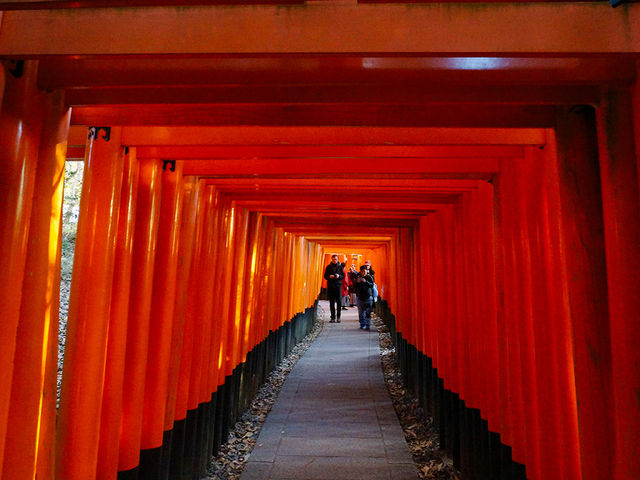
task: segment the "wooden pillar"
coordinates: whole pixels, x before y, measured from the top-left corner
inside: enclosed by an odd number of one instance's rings
[[[517,216],[516,203],[513,199],[514,191],[509,169],[514,167],[509,163],[505,162],[501,164],[500,173],[494,181],[495,190],[496,248],[497,302],[500,373],[500,432],[502,442],[507,445],[522,444],[522,440],[525,436],[521,421],[524,417],[524,407],[520,383],[522,369],[520,337],[518,330],[519,326],[513,319],[518,319],[516,312],[516,298],[512,291],[517,282],[517,271],[513,267],[516,262],[516,240],[512,219]]]
[[[488,421],[489,430],[495,432],[499,431],[499,414],[500,394],[499,390],[500,372],[498,345],[499,334],[497,320],[495,237],[495,229],[493,213],[494,187],[490,182],[480,182],[478,186],[478,201],[477,208],[482,216],[477,220],[481,231],[477,253],[478,257],[479,270],[482,274],[483,281],[478,304],[480,319],[485,336],[479,354],[483,356],[483,366],[486,370],[485,374],[486,378],[482,386],[485,409],[482,416]]]
[[[7,72],[4,66],[4,64],[0,63],[0,110],[1,112],[5,90],[6,78]],[[0,24],[1,22],[2,12],[0,12]]]
[[[220,357],[222,371],[220,372],[218,384],[222,385],[225,381],[225,377],[231,374],[233,367],[231,364],[231,358],[232,346],[229,342],[229,332],[232,330],[230,317],[230,313],[232,278],[234,266],[233,264],[234,246],[234,206],[231,200],[227,196],[222,200],[223,216],[223,241],[224,249],[221,250],[220,257],[226,267],[224,270],[224,275],[221,279],[223,290],[226,294],[220,299],[222,303],[219,308],[221,327],[221,348]]]
[[[214,393],[217,389],[219,383],[219,379],[224,377],[224,373],[220,356],[223,348],[221,344],[223,338],[222,334],[223,326],[220,315],[223,300],[220,295],[213,294],[214,298],[212,303],[211,318],[212,327],[211,344],[211,355],[208,367],[208,388],[209,392]],[[216,192],[215,207],[215,212],[214,237],[212,241],[212,249],[214,256],[212,267],[215,273],[214,292],[219,290],[219,285],[223,282],[224,276],[222,272],[225,268],[223,261],[224,241],[224,210],[219,191]]]
[[[174,170],[164,167],[161,175],[162,193],[157,244],[157,253],[155,263],[151,312],[149,346],[143,416],[142,431],[142,449],[162,447],[168,379],[167,370],[169,369],[176,294],[176,282],[183,195],[182,162],[177,162],[174,166]]]
[[[198,291],[200,280],[199,274],[202,258],[202,238],[205,220],[206,204],[205,197],[206,189],[203,182],[197,182],[196,191],[197,199],[193,199],[196,203],[195,224],[194,229],[192,258],[189,276],[189,291],[186,299],[182,349],[179,370],[175,410],[175,420],[185,420],[188,408],[191,368],[193,357],[193,338],[197,333],[195,329],[195,317],[198,300],[196,292]]]
[[[260,313],[254,310],[255,302],[260,293],[256,287],[258,281],[259,241],[261,226],[261,215],[258,213],[251,213],[249,220],[249,250],[247,254],[248,260],[246,268],[246,304],[243,317],[244,329],[244,333],[242,341],[243,345],[243,361],[246,360],[246,354],[251,350],[254,345],[252,332],[255,328],[255,320],[259,317]]]
[[[640,478],[640,403],[638,399],[640,390],[640,350],[637,343],[640,338],[640,323],[637,316],[640,308],[640,207],[638,172],[638,161],[636,157],[631,96],[628,90],[614,90],[606,92],[597,114],[597,125],[604,223],[612,361],[613,407],[616,449],[613,472],[615,480],[630,480]]]
[[[0,304],[0,315],[3,325],[3,332],[0,336],[0,463],[3,457],[10,400],[17,326],[19,318],[31,211],[41,126],[41,99],[36,89],[37,61],[28,61],[12,65],[8,62],[2,62],[0,69],[3,73],[4,95],[0,111],[0,164],[3,170],[0,180],[0,245],[3,253],[0,259],[0,286],[4,299]]]
[[[58,420],[56,461],[57,478],[95,478],[96,470],[109,318],[113,278],[115,243],[122,176],[123,155],[120,143],[121,129],[117,127],[96,129],[92,127],[85,151],[85,169],[73,269],[61,398]]]
[[[205,400],[202,385],[203,379],[206,379],[207,365],[211,335],[211,316],[214,293],[214,284],[217,272],[214,271],[215,257],[213,246],[215,219],[215,189],[211,186],[205,186],[204,200],[204,215],[201,245],[197,272],[198,288],[190,293],[195,296],[193,349],[193,353],[190,378],[188,409],[193,411]]]
[[[230,306],[230,326],[228,339],[231,356],[231,369],[234,369],[242,360],[242,346],[241,342],[242,328],[242,313],[244,298],[244,285],[246,253],[248,230],[248,213],[246,209],[235,207],[234,229],[235,229],[233,261],[230,266],[233,271],[233,282],[229,293],[231,297]]]
[[[141,440],[141,434],[148,346],[152,289],[156,250],[161,190],[161,163],[157,160],[151,159],[140,162],[140,171],[137,197],[135,229],[133,243],[133,248],[131,285],[135,287],[131,290],[127,336],[121,429],[118,468],[121,472],[132,469],[138,465]]]
[[[69,125],[69,111],[65,109],[62,92],[46,96],[45,102],[44,123],[40,142],[22,297],[16,344],[6,447],[2,478],[9,479],[21,479],[34,478],[38,469],[38,479],[54,479],[54,448],[55,440],[57,351],[61,242],[61,223],[66,141]]]
[[[556,130],[557,154],[557,167],[560,183],[563,247],[567,254],[564,259],[567,271],[570,317],[572,321],[576,389],[579,400],[578,412],[582,466],[582,475],[585,480],[595,480],[605,478],[610,475],[615,448],[613,435],[611,349],[608,320],[607,285],[602,204],[599,167],[595,109],[589,105],[559,109]]]
[[[105,373],[105,387],[103,392],[98,459],[96,478],[100,480],[114,480],[117,475],[118,457],[126,349],[131,279],[131,270],[139,169],[135,147],[125,148],[125,154],[116,239],[115,262],[113,280]]]
[[[171,345],[170,362],[168,368],[168,381],[165,417],[165,431],[171,430],[176,419],[176,403],[183,345],[186,307],[189,290],[189,281],[194,248],[194,241],[198,208],[198,202],[200,198],[200,183],[193,177],[189,177],[184,180],[185,191],[179,245],[178,267],[176,275],[176,286],[174,320],[172,326],[173,331]]]
[[[635,143],[636,161],[639,184],[640,182],[640,59],[636,61],[636,72],[635,81],[632,87],[632,103],[633,119]]]

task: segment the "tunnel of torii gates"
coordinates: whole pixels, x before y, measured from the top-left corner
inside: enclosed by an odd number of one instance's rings
[[[382,299],[377,312],[391,328],[405,381],[439,425],[441,441],[467,479],[630,480],[640,478],[640,206],[638,164],[640,145],[640,4],[624,3],[616,9],[604,2],[454,3],[259,2],[245,5],[202,5],[192,2],[84,1],[0,2],[0,179],[0,292],[0,463],[3,479],[197,478],[260,382],[311,326],[328,253],[359,254],[373,262]],[[61,210],[64,159],[85,161],[59,408],[55,407]]]

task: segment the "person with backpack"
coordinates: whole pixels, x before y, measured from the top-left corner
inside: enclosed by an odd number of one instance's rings
[[[373,295],[373,288],[374,282],[372,276],[369,274],[366,266],[362,265],[358,274],[355,280],[355,290],[357,298],[358,315],[359,317],[360,329],[370,330],[370,311],[372,307]]]

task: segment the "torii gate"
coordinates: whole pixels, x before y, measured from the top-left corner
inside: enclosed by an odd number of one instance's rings
[[[540,479],[630,480],[640,477],[640,379],[639,340],[640,202],[638,173],[640,145],[640,7],[632,2],[613,9],[605,2],[451,3],[259,2],[230,4],[189,1],[94,2],[0,1],[0,154],[3,170],[0,192],[2,247],[0,366],[0,461],[6,479],[152,478],[166,459],[164,474],[195,476],[240,404],[243,374],[278,358],[292,337],[291,321],[303,322],[319,290],[323,253],[357,246],[389,268],[379,276],[410,384],[443,423],[443,439],[465,473],[485,478],[521,478]],[[65,158],[83,158],[87,166],[76,257],[61,404],[56,422],[55,389],[62,172]],[[187,438],[209,425],[212,433],[195,439],[199,460],[175,458],[166,438]],[[487,434],[515,463],[499,468],[481,444]],[[420,284],[409,277],[416,264],[425,278]]]

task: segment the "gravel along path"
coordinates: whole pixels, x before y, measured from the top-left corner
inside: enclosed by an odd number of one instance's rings
[[[433,424],[433,419],[425,414],[417,399],[411,395],[403,385],[401,373],[398,367],[396,353],[389,331],[383,322],[376,315],[372,313],[372,322],[377,328],[380,340],[380,354],[384,377],[395,409],[401,424],[407,444],[415,462],[419,477],[426,480],[460,480],[459,474],[456,470],[451,459],[439,447],[439,435]]]

